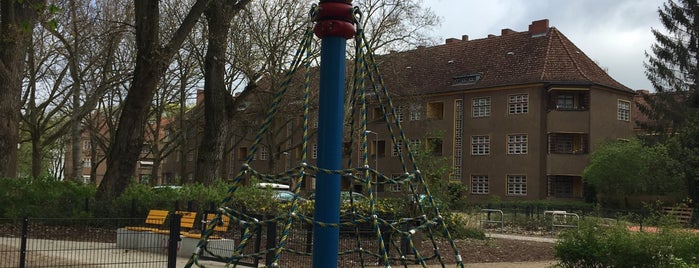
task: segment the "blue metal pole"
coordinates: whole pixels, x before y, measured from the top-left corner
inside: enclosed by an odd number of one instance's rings
[[[343,125],[345,52],[346,40],[341,37],[327,37],[322,40],[321,51],[320,85],[319,108],[318,151],[318,160],[317,165],[321,168],[333,170],[341,169],[342,135]],[[329,174],[319,173],[317,177],[316,190],[316,201],[315,219],[320,222],[331,223],[339,223],[340,189],[341,176],[337,174]],[[313,268],[336,267],[338,256],[339,229],[335,227],[323,227],[316,225],[314,231]]]
[[[326,0],[321,0],[319,6],[319,13],[316,19],[315,34],[322,39],[321,47],[318,141],[318,167],[331,170],[338,170],[342,168],[342,153],[344,114],[345,62],[346,40],[354,36],[353,18],[350,1]],[[319,223],[314,224],[313,237],[313,268],[319,268],[337,267],[339,240],[339,227],[330,225],[339,223],[340,192],[341,176],[337,174],[326,174],[321,172],[317,176],[315,195],[316,196],[315,221],[329,224],[322,227]]]

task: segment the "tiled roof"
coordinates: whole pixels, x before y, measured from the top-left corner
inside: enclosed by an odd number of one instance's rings
[[[503,31],[503,35],[467,41],[455,39],[449,40],[446,44],[430,47],[424,47],[404,52],[395,52],[378,57],[381,72],[391,91],[397,94],[426,94],[535,83],[594,84],[632,93],[632,90],[613,79],[601,68],[559,31],[555,27],[548,28],[548,20],[545,27],[540,34],[533,34],[529,31],[517,32],[507,29]],[[480,80],[472,84],[462,83],[454,86],[454,78],[480,74]]]

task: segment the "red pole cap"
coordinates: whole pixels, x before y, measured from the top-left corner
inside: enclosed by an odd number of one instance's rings
[[[344,38],[349,39],[353,38],[355,31],[354,23],[355,21],[351,4],[352,0],[320,0],[318,7],[319,11],[315,19],[316,23],[314,30],[315,35],[321,38],[328,36],[344,37]]]

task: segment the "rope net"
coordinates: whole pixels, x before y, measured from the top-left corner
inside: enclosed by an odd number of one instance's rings
[[[362,29],[357,29],[355,37],[355,53],[351,86],[347,93],[346,107],[351,107],[346,123],[350,139],[347,154],[352,155],[352,148],[360,147],[359,164],[352,163],[352,156],[347,160],[346,168],[339,170],[323,169],[308,163],[310,77],[313,37],[312,24],[309,23],[292,62],[290,70],[285,75],[248,152],[245,162],[231,183],[227,197],[222,200],[214,218],[208,222],[195,251],[185,267],[207,267],[201,260],[213,260],[226,263],[228,267],[256,264],[264,257],[265,267],[310,267],[312,225],[340,229],[340,247],[338,267],[351,267],[382,266],[418,264],[424,267],[435,264],[446,267],[445,256],[440,251],[438,241],[446,241],[457,267],[464,267],[460,254],[424,178],[417,165],[415,151],[401,126],[397,111],[390,98],[371,49]],[[297,166],[278,174],[261,173],[251,164],[262,140],[263,135],[268,132],[284,96],[288,93],[292,79],[299,71],[303,71],[303,128],[300,162]],[[314,179],[319,173],[338,174],[350,184],[349,198],[341,205],[341,223],[327,223],[312,218],[313,212],[300,208],[306,204],[300,194],[304,180]],[[290,190],[294,195],[290,202],[284,205],[281,214],[263,216],[249,214],[231,201],[246,180],[270,183],[284,183],[293,182]],[[370,166],[367,136],[372,132],[367,130],[367,105],[368,101],[377,102],[403,171],[401,176],[386,176]],[[398,218],[396,213],[389,213],[379,206],[375,193],[375,187],[397,187],[407,190],[408,213]],[[220,238],[214,235],[214,229],[224,223],[224,216],[230,220],[229,232],[240,232],[232,250],[221,251],[212,246]],[[367,200],[359,200],[352,193],[353,185],[361,185],[368,195]],[[356,21],[361,19],[361,14],[355,7],[354,12]],[[312,19],[318,11],[315,5],[310,14]],[[261,236],[265,236],[266,245],[261,249]]]

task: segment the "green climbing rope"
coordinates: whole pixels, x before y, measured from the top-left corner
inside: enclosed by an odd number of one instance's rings
[[[207,267],[199,260],[204,255],[235,267],[244,260],[250,259],[254,260],[267,256],[272,256],[267,267],[290,266],[280,261],[285,253],[309,257],[311,252],[294,249],[289,246],[291,233],[295,226],[304,224],[333,228],[351,228],[356,238],[356,248],[340,252],[341,256],[357,254],[361,268],[370,263],[380,263],[389,268],[392,262],[406,266],[410,263],[417,263],[427,268],[427,261],[435,260],[443,267],[447,267],[439,250],[435,235],[435,228],[442,230],[454,254],[457,267],[464,267],[463,261],[424,179],[416,163],[414,153],[402,127],[388,90],[381,76],[372,50],[362,28],[356,30],[353,80],[348,99],[347,107],[352,107],[348,122],[349,154],[356,145],[361,147],[360,166],[353,168],[352,157],[348,159],[347,168],[339,170],[328,170],[309,164],[307,160],[309,129],[311,58],[313,41],[312,22],[318,11],[315,5],[309,13],[309,23],[293,59],[290,70],[286,74],[256,135],[242,167],[232,181],[227,196],[223,199],[214,219],[208,222],[197,247],[185,267]],[[270,131],[270,126],[276,115],[284,97],[289,91],[292,80],[296,75],[303,68],[303,131],[300,162],[297,166],[278,174],[266,174],[258,171],[251,164],[264,134]],[[314,178],[318,173],[338,174],[350,181],[350,185],[359,184],[366,188],[369,196],[369,215],[361,215],[354,198],[350,198],[349,220],[344,220],[339,223],[328,223],[317,221],[299,211],[301,185],[306,178]],[[265,182],[278,182],[294,181],[293,189],[294,197],[288,209],[284,213],[260,220],[231,205],[231,201],[246,177],[252,177]],[[367,138],[367,97],[373,95],[378,104],[392,141],[398,152],[405,148],[407,160],[402,153],[398,154],[404,175],[393,177],[387,177],[370,167]],[[372,187],[393,184],[407,185],[412,198],[418,201],[418,188],[428,196],[429,211],[422,202],[417,202],[417,216],[390,221],[380,217]],[[230,218],[231,223],[240,227],[241,234],[234,249],[225,257],[208,248],[209,238],[214,234],[214,227],[221,223],[224,216]],[[256,234],[265,226],[276,226],[277,222],[283,222],[283,228],[276,245],[268,245],[266,249],[252,252],[247,249]],[[379,251],[363,248],[360,236],[360,226],[370,224]],[[415,240],[418,233],[426,233],[432,245],[432,255],[426,256],[416,248]],[[408,252],[396,243],[397,238],[404,239]],[[409,222],[419,222],[408,230],[400,228]],[[393,256],[387,249],[387,243],[392,245],[398,256]],[[362,14],[355,8],[355,18],[360,21]],[[409,254],[414,255],[412,259],[407,258]],[[360,114],[356,114],[357,106]],[[366,258],[374,258],[373,262]]]

